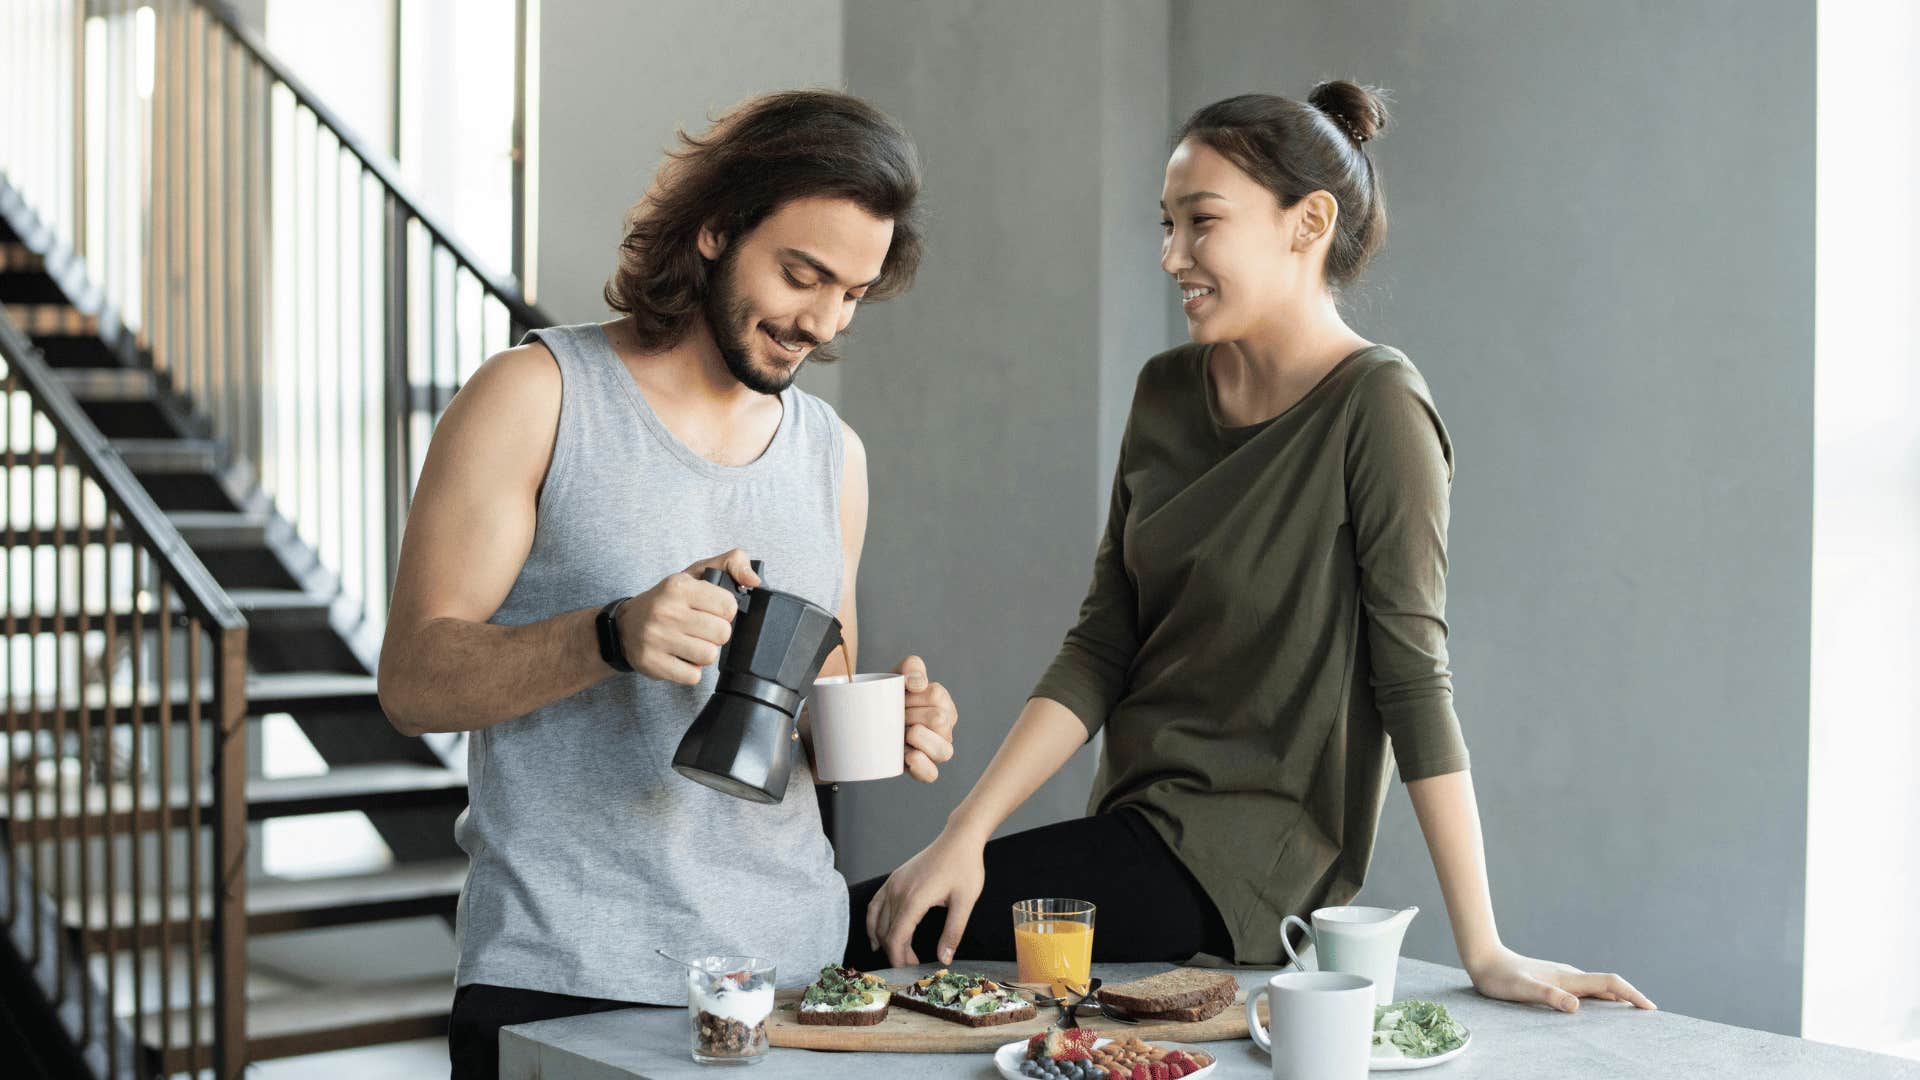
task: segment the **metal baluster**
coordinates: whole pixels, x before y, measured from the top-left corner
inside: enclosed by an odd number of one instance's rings
[[[241,627],[221,630],[215,646],[216,711],[220,734],[219,756],[215,769],[217,827],[214,858],[220,891],[215,924],[217,957],[214,1052],[218,1080],[239,1075],[246,1059],[245,1012],[246,931],[245,916],[247,847],[245,781],[247,767],[245,707],[246,627]]]
[[[141,611],[141,596],[147,576],[145,568],[146,552],[137,537],[130,546],[131,568],[130,611],[130,702],[128,712],[130,726],[129,783],[131,810],[129,826],[131,935],[133,968],[134,1045],[140,1045],[146,1022],[144,973],[145,938],[140,898],[147,888],[144,874],[142,810],[146,801],[143,782],[144,755],[143,662],[145,612]]]
[[[64,919],[67,912],[67,883],[65,849],[66,809],[65,763],[67,756],[65,693],[60,673],[63,666],[62,651],[68,636],[64,584],[67,528],[63,525],[62,497],[67,471],[64,445],[56,440],[53,450],[54,513],[53,530],[53,703],[54,817],[58,825],[53,835],[53,854],[54,910],[58,919]],[[67,987],[67,950],[55,941],[57,1000],[64,1001]],[[47,891],[43,882],[37,892]]]
[[[161,801],[159,837],[159,972],[159,1044],[161,1057],[164,1062],[171,1047],[171,947],[172,853],[170,842],[171,794],[171,664],[169,588],[163,576],[156,573],[155,591],[157,595],[158,655],[156,685],[158,696],[158,789]],[[145,892],[143,888],[136,897],[136,904]]]
[[[42,955],[41,927],[45,844],[42,826],[43,803],[38,780],[39,747],[44,721],[39,685],[41,617],[40,610],[40,580],[39,476],[42,465],[39,412],[30,406],[28,414],[27,529],[28,570],[27,689],[30,728],[26,756],[26,770],[32,834],[43,838],[28,845],[28,863],[35,884],[31,892],[31,961],[37,965]],[[18,767],[10,760],[9,769]]]
[[[103,720],[100,770],[103,801],[104,892],[106,933],[104,950],[106,958],[108,1014],[103,1019],[107,1034],[109,1072],[116,1065],[118,1056],[119,1026],[113,1021],[118,1001],[118,914],[115,908],[118,872],[115,839],[114,793],[117,786],[113,768],[116,715],[114,692],[116,657],[116,625],[119,615],[116,609],[114,589],[114,558],[116,546],[116,529],[113,509],[109,504],[103,528],[104,668]]]
[[[74,665],[77,711],[77,753],[79,765],[77,828],[78,872],[80,900],[79,966],[84,977],[81,995],[82,1041],[91,1043],[94,1035],[93,998],[90,979],[85,979],[86,961],[91,951],[94,898],[91,883],[92,854],[89,845],[90,809],[88,805],[92,759],[92,717],[87,698],[87,643],[90,630],[90,606],[88,590],[89,533],[87,520],[88,490],[92,481],[82,471],[77,477],[76,537],[77,541],[76,580],[78,637]]]
[[[190,1059],[196,1072],[202,1059],[200,994],[202,942],[201,892],[205,884],[201,867],[201,796],[203,771],[201,686],[202,668],[201,623],[195,618],[188,622],[187,704],[188,712],[188,761],[185,771],[187,779],[187,831],[189,950],[189,983],[188,1006]]]
[[[332,377],[326,381],[327,400],[332,404],[336,452],[321,459],[332,462],[333,498],[322,502],[322,516],[331,519],[334,540],[332,558],[338,581],[344,585],[347,516],[345,512],[347,486],[345,465],[348,455],[345,437],[344,369],[349,355],[347,344],[344,202],[341,177],[343,148],[336,142],[330,158],[332,183],[335,273],[334,291],[336,344]]]
[[[7,806],[10,814],[18,814],[16,757],[18,753],[19,715],[15,690],[18,684],[14,674],[14,654],[18,628],[15,611],[17,594],[15,585],[14,568],[17,539],[14,509],[14,487],[17,459],[14,443],[13,418],[16,387],[10,364],[5,379],[4,409],[0,411],[0,445],[4,446],[4,473],[0,475],[0,501],[4,501],[5,565],[6,590],[4,618],[6,694],[5,713],[7,736],[6,770]],[[17,891],[9,888],[6,897],[6,920],[10,925],[17,917]],[[4,856],[10,860],[18,860],[11,845]]]
[[[384,363],[382,460],[385,493],[382,502],[384,533],[381,566],[383,595],[391,595],[399,550],[401,532],[408,503],[411,462],[410,397],[410,344],[411,314],[408,289],[411,270],[409,250],[410,230],[408,219],[397,198],[382,188],[386,263],[384,324],[386,337]]]

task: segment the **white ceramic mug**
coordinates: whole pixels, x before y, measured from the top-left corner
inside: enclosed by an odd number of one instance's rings
[[[875,673],[821,678],[813,684],[808,706],[811,726],[815,775],[822,782],[845,782],[881,779],[898,776],[904,772],[905,678],[898,673]]]
[[[1374,907],[1339,906],[1313,910],[1311,926],[1293,914],[1285,917],[1282,923],[1282,944],[1289,958],[1302,973],[1307,970],[1287,938],[1287,926],[1297,923],[1313,944],[1319,970],[1364,976],[1374,983],[1378,1005],[1391,1004],[1404,931],[1419,910],[1416,906],[1398,910]]]
[[[1331,972],[1283,973],[1274,976],[1248,996],[1245,1007],[1249,1034],[1257,1046],[1271,1055],[1273,1080],[1365,1080],[1369,1070],[1374,1013],[1374,984],[1363,976]],[[1261,995],[1269,996],[1270,1026],[1261,1026],[1256,1007]]]

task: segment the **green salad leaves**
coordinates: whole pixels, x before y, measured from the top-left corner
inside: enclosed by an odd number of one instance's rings
[[[1386,1056],[1421,1058],[1447,1053],[1464,1044],[1468,1034],[1466,1028],[1450,1016],[1444,1005],[1434,1002],[1406,1001],[1376,1007],[1372,1044],[1377,1054],[1385,1047],[1391,1047]]]

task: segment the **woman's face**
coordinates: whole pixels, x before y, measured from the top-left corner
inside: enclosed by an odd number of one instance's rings
[[[1190,139],[1177,145],[1167,165],[1161,203],[1164,234],[1161,265],[1181,290],[1189,337],[1197,343],[1243,340],[1260,336],[1298,300],[1307,264],[1295,244],[1300,228],[1298,212],[1281,210],[1275,195],[1212,148]]]

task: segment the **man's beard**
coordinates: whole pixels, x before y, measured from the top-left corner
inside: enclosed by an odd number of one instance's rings
[[[751,310],[749,302],[740,296],[735,277],[737,248],[730,245],[713,266],[703,304],[704,313],[714,341],[730,373],[743,385],[761,394],[778,395],[791,384],[807,361],[816,358],[825,363],[834,359],[812,336],[796,328],[784,329],[767,326],[779,340],[814,346],[813,351],[787,371],[767,370],[755,363],[752,354],[753,338],[761,334],[761,326],[750,324]]]

